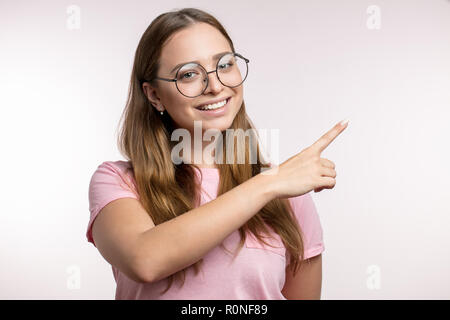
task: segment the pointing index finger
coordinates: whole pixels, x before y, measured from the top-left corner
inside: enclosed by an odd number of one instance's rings
[[[341,132],[347,127],[349,119],[342,121],[338,123],[315,142],[312,146],[312,148],[319,152],[320,154]]]

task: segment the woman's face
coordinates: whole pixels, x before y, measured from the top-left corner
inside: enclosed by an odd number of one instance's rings
[[[143,85],[147,96],[158,112],[163,111],[168,113],[175,123],[176,127],[188,129],[191,133],[194,132],[194,121],[201,121],[203,131],[212,128],[222,131],[230,127],[243,102],[243,85],[233,88],[226,87],[218,80],[216,72],[208,73],[209,81],[208,86],[202,95],[192,98],[184,96],[178,91],[174,82],[170,82],[158,80],[158,88],[153,88],[147,82]],[[217,29],[206,23],[196,23],[191,26],[174,33],[165,44],[161,52],[160,65],[157,76],[170,79],[175,78],[176,70],[171,72],[173,68],[179,64],[196,61],[208,71],[215,70],[218,59],[212,57],[223,52],[232,52],[231,48],[227,40]],[[196,108],[201,105],[222,101],[229,98],[223,113],[217,114],[201,111]]]

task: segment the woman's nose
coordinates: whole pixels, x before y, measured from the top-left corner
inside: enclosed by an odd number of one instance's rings
[[[217,74],[215,71],[213,72],[208,73],[208,84],[206,89],[204,93],[208,93],[210,92],[216,94],[222,91],[223,90],[223,86],[221,82],[219,80],[217,76]]]

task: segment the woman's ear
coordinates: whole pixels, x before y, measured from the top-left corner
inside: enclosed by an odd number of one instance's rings
[[[148,82],[144,82],[142,85],[142,90],[143,88],[144,93],[152,105],[159,111],[164,111],[164,106],[163,106],[158,94],[156,88],[152,87]]]

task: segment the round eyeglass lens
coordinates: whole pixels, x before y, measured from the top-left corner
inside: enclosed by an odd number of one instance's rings
[[[176,84],[180,92],[184,95],[189,97],[193,97],[197,96],[201,94],[205,88],[207,83],[205,80],[207,77],[205,70],[199,65],[195,63],[189,63],[182,66],[179,70],[176,77],[177,81]]]
[[[248,66],[245,60],[233,53],[230,53],[223,56],[219,61],[217,67],[217,71],[218,77],[222,84],[229,87],[235,87],[240,85],[246,79],[248,71]]]

